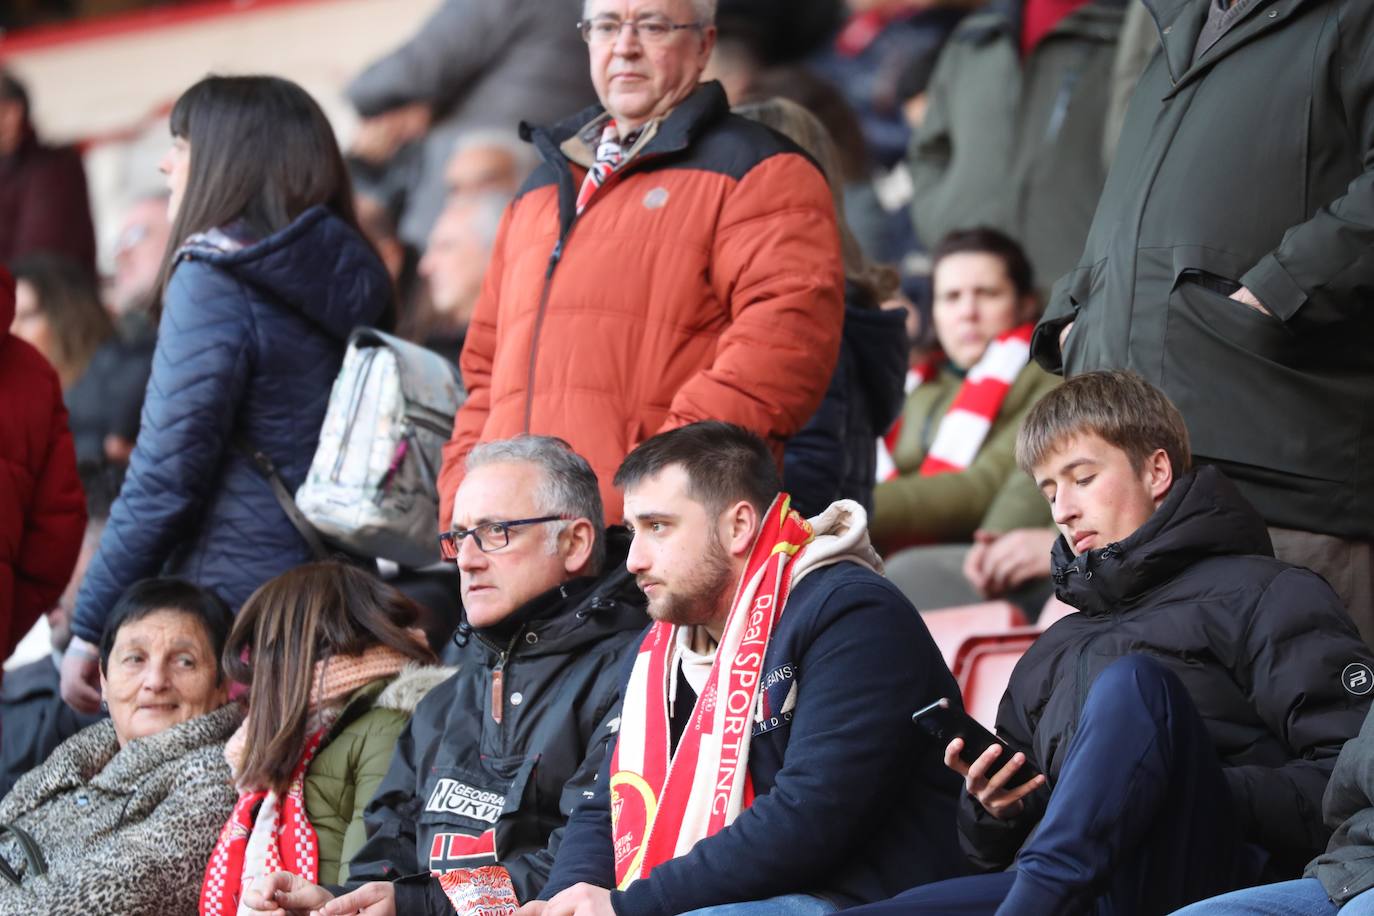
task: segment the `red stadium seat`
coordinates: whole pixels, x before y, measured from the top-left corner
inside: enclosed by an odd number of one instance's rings
[[[947,665],[954,669],[955,660],[966,640],[971,637],[1002,633],[1027,626],[1027,619],[1020,608],[1008,602],[998,601],[956,607],[921,613],[922,618],[941,652]]]
[[[966,710],[975,719],[990,729],[994,728],[998,706],[1007,687],[1013,669],[1018,661],[1039,635],[1039,630],[1033,627],[1025,627],[1014,631],[997,634],[972,636],[965,640],[958,652],[952,669],[962,694]]]

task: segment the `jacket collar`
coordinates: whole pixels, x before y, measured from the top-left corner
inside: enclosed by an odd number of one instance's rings
[[[1142,0],[1158,28],[1172,87],[1163,98],[1169,99],[1235,50],[1265,33],[1281,26],[1296,13],[1317,0],[1272,0],[1260,3],[1200,57],[1194,60],[1194,50],[1208,13],[1208,0]]]
[[[684,152],[704,133],[730,113],[729,102],[719,81],[702,82],[686,99],[659,121],[635,152],[635,157],[623,171],[630,171],[646,159]],[[569,166],[569,158],[561,147],[606,113],[602,105],[594,105],[548,128],[534,127],[522,121],[520,135],[535,146],[541,157],[554,171],[557,177],[560,220],[560,238],[565,237],[576,216],[576,200],[578,189]]]
[[[1205,466],[1178,478],[1169,494],[1148,521],[1127,538],[1074,558],[1065,539],[1061,535],[1052,551],[1052,571],[1057,597],[1089,616],[1100,616],[1130,610],[1156,589],[1175,578],[1192,565],[1214,556],[1274,555],[1265,522],[1226,477],[1213,466]]]

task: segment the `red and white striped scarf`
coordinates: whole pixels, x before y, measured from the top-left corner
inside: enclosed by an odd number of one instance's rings
[[[616,120],[610,119],[604,128],[597,148],[595,162],[589,170],[579,191],[576,203],[576,213],[580,215],[596,193],[616,170],[624,163],[626,158],[625,151],[632,146],[637,133],[623,139],[619,135]]]
[[[274,790],[242,793],[222,831],[206,867],[200,899],[200,916],[246,916],[249,912],[242,902],[243,895],[257,877],[281,870],[290,871],[312,884],[318,882],[319,860],[318,837],[307,815],[303,792],[304,776],[325,734],[323,728],[312,736],[294,773],[285,796],[280,798]]]
[[[728,826],[754,799],[748,768],[749,750],[755,722],[760,721],[760,674],[768,645],[794,584],[810,571],[841,561],[857,562],[876,570],[881,564],[867,539],[865,512],[856,502],[840,501],[810,523],[790,508],[790,498],[780,493],[765,516],[731,606],[710,673],[675,751],[671,750],[669,697],[675,678],[674,654],[680,649],[677,627],[663,621],[652,625],[641,645],[625,691],[618,740],[612,757],[610,783],[613,844],[617,887],[623,889],[659,864],[685,853],[698,841]]]
[[[981,358],[968,372],[949,409],[941,420],[934,439],[919,469],[920,476],[963,471],[971,464],[982,447],[1011,387],[1030,359],[1030,342],[1035,323],[1028,323],[1004,333],[989,344]],[[890,452],[900,437],[902,417],[879,441],[879,481],[894,479],[900,474]],[[907,392],[935,377],[939,363],[929,361],[916,371],[917,383],[909,386]]]

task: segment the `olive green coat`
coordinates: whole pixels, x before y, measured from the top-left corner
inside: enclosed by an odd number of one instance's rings
[[[963,20],[942,51],[928,90],[929,106],[923,123],[914,136],[909,161],[913,182],[912,216],[920,239],[934,247],[950,231],[986,225],[1003,231],[1024,245],[1040,286],[1047,289],[1078,261],[1107,171],[1103,151],[1112,144],[1104,132],[1115,79],[1134,79],[1134,74],[1113,75],[1125,10],[1124,0],[1096,0],[1065,16],[1023,61],[1020,53],[1022,0],[998,0]]]
[[[911,392],[903,413],[901,433],[892,454],[900,475],[875,489],[875,508],[868,531],[879,551],[885,554],[912,544],[971,542],[975,529],[1003,532],[1019,528],[1048,526],[1052,521],[1048,505],[1030,478],[1016,467],[1014,454],[1015,442],[1022,420],[1036,402],[1060,381],[1030,362],[1017,377],[972,464],[962,471],[921,477],[919,469],[933,443],[940,424],[962,384],[962,379],[948,369]]]
[[[1196,61],[1192,54],[1207,10],[1207,0],[1147,0],[1164,46],[1144,72],[1128,110],[1117,152],[1079,267],[1058,283],[1031,346],[1042,366],[1072,374],[1103,368],[1134,370],[1162,389],[1179,408],[1188,426],[1195,455],[1222,468],[1270,525],[1357,539],[1374,539],[1374,222],[1374,7],[1370,0],[1262,0]],[[1228,298],[1227,293],[1243,284],[1269,310],[1268,316]],[[1075,324],[1061,355],[1058,333],[1071,320]]]
[[[354,692],[328,733],[305,775],[304,790],[307,814],[317,834],[319,849],[319,883],[337,885],[347,882],[347,864],[366,839],[362,814],[388,769],[395,744],[409,722],[415,706],[428,691],[453,673],[453,669],[409,666],[394,678],[378,679]]]

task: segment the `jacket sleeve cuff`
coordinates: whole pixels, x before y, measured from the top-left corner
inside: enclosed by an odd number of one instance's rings
[[[1284,322],[1290,321],[1307,301],[1307,294],[1293,279],[1274,254],[1269,253],[1239,279],[1242,285],[1249,290],[1270,313]]]

